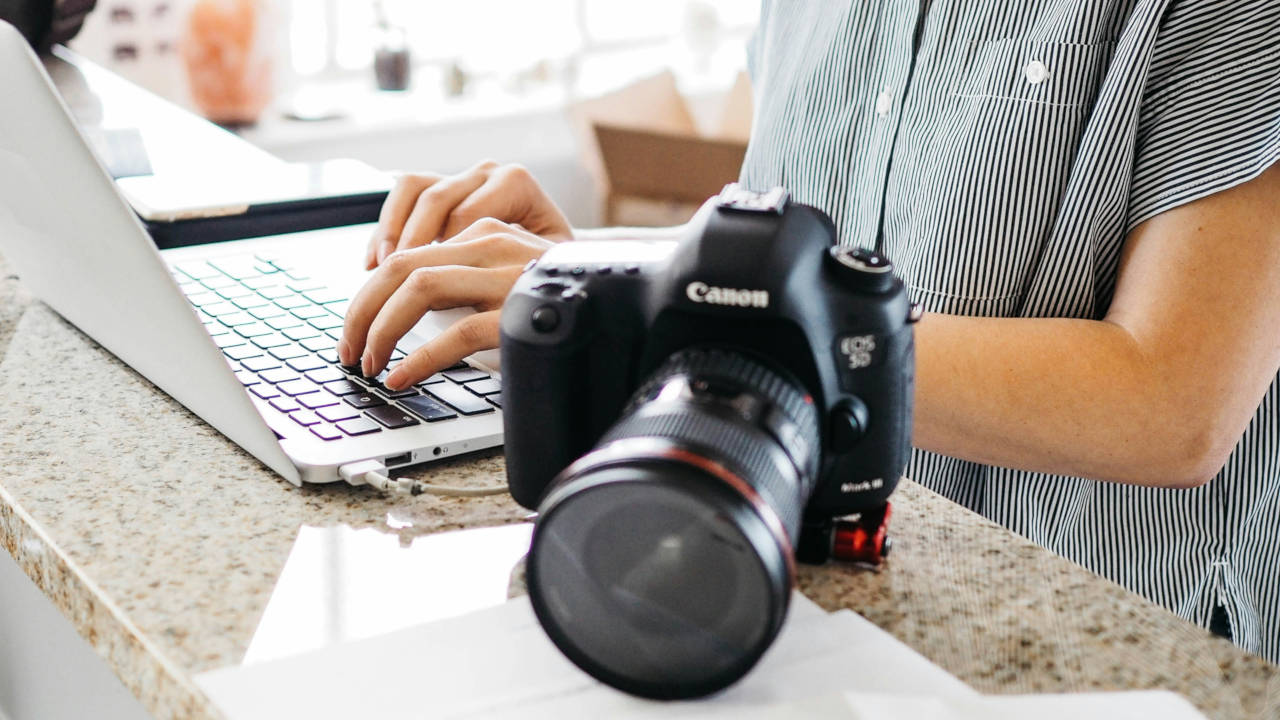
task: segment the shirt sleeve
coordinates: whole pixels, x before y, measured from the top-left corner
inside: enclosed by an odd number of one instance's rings
[[[1253,179],[1280,159],[1280,42],[1280,1],[1240,0],[1233,2],[1174,2],[1164,19],[1153,55],[1139,117],[1128,212],[1129,230],[1152,216]]]

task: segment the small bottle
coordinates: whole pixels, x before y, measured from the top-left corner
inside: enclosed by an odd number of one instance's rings
[[[374,66],[376,83],[379,90],[388,91],[403,91],[409,88],[411,74],[410,53],[405,32],[402,28],[390,25],[382,11],[382,3],[376,3],[375,8],[377,12],[379,36],[375,50]]]

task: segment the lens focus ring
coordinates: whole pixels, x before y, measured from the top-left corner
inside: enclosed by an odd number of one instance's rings
[[[724,465],[752,486],[778,515],[792,543],[796,539],[803,507],[814,489],[818,435],[817,412],[798,387],[767,368],[735,352],[695,349],[676,354],[653,375],[651,381],[639,390],[621,420],[604,435],[600,445],[627,438],[642,437],[665,438]],[[794,457],[760,425],[746,422],[731,412],[718,412],[714,406],[691,402],[653,402],[652,395],[678,376],[730,384],[780,409],[794,425],[810,452],[806,457]]]

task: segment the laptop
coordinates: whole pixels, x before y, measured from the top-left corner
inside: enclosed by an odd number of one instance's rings
[[[159,251],[84,139],[36,56],[13,27],[0,21],[0,87],[7,98],[0,113],[0,251],[32,293],[89,336],[280,475],[296,484],[335,482],[342,466],[370,459],[390,469],[501,445],[502,422],[495,352],[447,370],[406,391],[394,392],[339,365],[335,351],[346,306],[364,281],[363,252],[374,225],[356,225]],[[413,349],[468,311],[431,312],[400,344],[396,357]]]

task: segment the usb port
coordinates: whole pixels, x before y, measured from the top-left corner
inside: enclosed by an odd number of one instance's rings
[[[394,456],[389,456],[384,459],[384,463],[389,469],[395,467],[406,465],[412,462],[412,453],[405,453]]]

